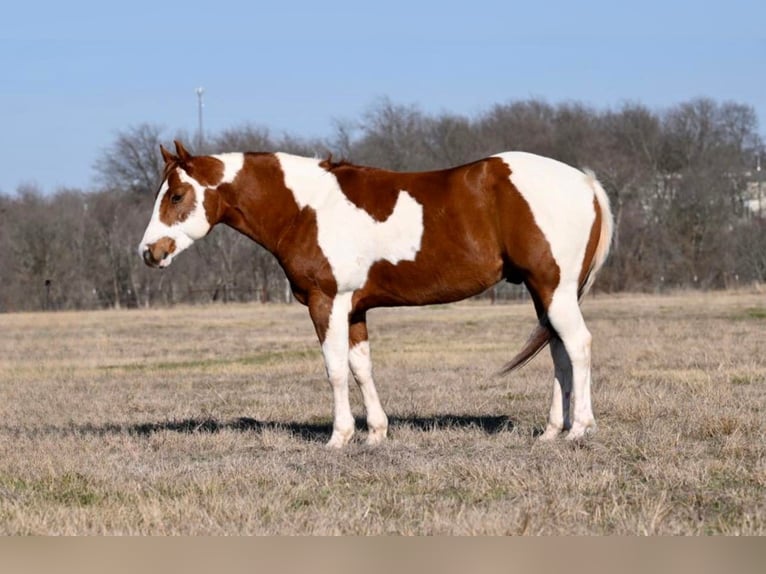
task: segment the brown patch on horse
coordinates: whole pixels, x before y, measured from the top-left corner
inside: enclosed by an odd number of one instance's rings
[[[423,233],[419,250],[414,261],[403,260],[396,264],[380,259],[370,267],[366,284],[354,298],[355,308],[366,309],[378,306],[415,305],[456,301],[480,293],[502,279],[503,260],[498,239],[494,213],[496,204],[493,194],[489,194],[481,187],[491,175],[486,173],[486,162],[476,162],[448,170],[416,173],[400,173],[370,170],[365,173],[365,185],[369,186],[371,195],[403,189],[423,207]]]
[[[172,171],[167,178],[168,184],[168,188],[160,203],[159,212],[159,217],[161,222],[169,226],[179,222],[183,222],[193,211],[196,205],[196,195],[191,184],[181,181],[177,171]]]
[[[221,221],[224,204],[221,200],[219,195],[216,190],[206,189],[204,194],[203,207],[205,211],[207,221],[209,222],[212,228],[217,222]]]
[[[395,185],[393,176],[399,176],[403,174],[390,174],[384,170],[357,166],[344,162],[332,162],[331,157],[319,163],[322,168],[331,173],[336,177],[343,193],[355,206],[365,211],[374,219],[379,222],[386,221],[393,212],[400,192],[404,191]]]
[[[332,310],[333,299],[329,298],[318,292],[313,292],[308,300],[308,305],[309,311],[320,345],[324,343],[329,327],[329,321]]]
[[[368,333],[366,323],[366,313],[362,311],[363,312],[352,313],[350,317],[349,336],[349,347],[350,349],[358,344],[368,340]]]
[[[205,187],[214,187],[218,185],[223,178],[224,172],[224,163],[220,160],[216,158],[208,156],[198,156],[192,158],[182,165],[187,174]]]
[[[594,204],[595,216],[582,264],[578,282],[578,299],[584,295],[583,290],[588,279],[594,268],[596,251],[599,245],[601,233],[602,221],[603,217],[601,208],[595,195],[592,203]]]

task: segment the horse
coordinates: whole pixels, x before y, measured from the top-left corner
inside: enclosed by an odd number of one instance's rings
[[[608,256],[614,226],[608,196],[592,172],[527,152],[505,152],[446,170],[407,173],[299,156],[282,153],[252,152],[194,156],[175,140],[175,154],[160,146],[164,169],[151,217],[139,246],[139,254],[149,267],[164,268],[181,252],[222,222],[263,246],[276,257],[284,271],[296,300],[307,306],[317,335],[333,395],[333,430],[327,446],[336,449],[348,444],[356,428],[349,401],[349,369],[363,395],[368,431],[367,444],[378,444],[387,437],[388,423],[373,378],[366,314],[371,308],[449,303],[474,296],[503,280],[527,286],[539,320],[521,351],[504,366],[505,374],[524,365],[549,343],[554,366],[553,390],[547,425],[540,439],[551,440],[566,432],[567,440],[579,439],[596,428],[591,402],[591,338],[579,305]]]

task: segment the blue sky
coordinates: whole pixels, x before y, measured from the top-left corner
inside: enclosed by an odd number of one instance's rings
[[[197,115],[196,86],[205,86],[205,129],[215,132],[249,122],[269,127],[273,132],[309,136],[330,135],[334,120],[357,118],[379,98],[385,96],[397,103],[416,104],[428,112],[480,113],[495,103],[537,96],[553,103],[575,99],[601,108],[635,100],[659,108],[701,95],[754,105],[764,134],[766,127],[766,1],[732,0],[725,2],[685,1],[482,2],[355,1],[211,2],[206,3],[133,0],[129,2],[29,1],[4,4],[0,33],[0,192],[11,193],[21,184],[35,183],[48,193],[62,186],[92,188],[94,162],[118,131],[145,121],[165,126],[169,135],[182,128],[194,134]]]

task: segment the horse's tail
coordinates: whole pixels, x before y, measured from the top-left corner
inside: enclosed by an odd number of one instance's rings
[[[524,346],[514,358],[501,369],[500,374],[506,374],[525,365],[537,355],[549,342],[553,333],[552,328],[546,323],[540,321],[530,335]]]
[[[613,235],[614,224],[609,201],[607,194],[591,170],[584,170],[588,183],[593,190],[599,207],[600,214],[600,227],[598,243],[589,265],[589,269],[578,288],[578,301],[582,299],[592,285],[598,272],[603,265],[608,255]],[[543,316],[540,321],[530,335],[524,346],[515,357],[503,367],[500,374],[506,374],[525,365],[539,353],[549,342],[554,333],[552,328]]]

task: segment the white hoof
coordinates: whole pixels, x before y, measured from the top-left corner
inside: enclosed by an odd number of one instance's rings
[[[380,443],[384,442],[387,436],[387,427],[381,427],[379,428],[369,428],[368,435],[366,440],[366,444],[371,446],[380,444]]]
[[[570,441],[579,439],[583,438],[587,435],[595,433],[597,427],[594,421],[584,424],[575,422],[569,432],[566,436],[566,440]]]
[[[342,431],[335,429],[332,434],[330,440],[325,444],[326,448],[331,449],[339,449],[344,447],[350,440],[354,433],[353,429],[346,431]]]
[[[562,432],[561,428],[550,425],[549,424],[543,434],[539,438],[540,441],[547,442],[552,441],[558,438]]]

